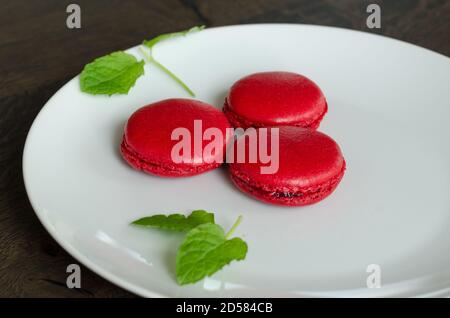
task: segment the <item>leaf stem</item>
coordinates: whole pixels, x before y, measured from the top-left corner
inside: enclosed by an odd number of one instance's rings
[[[150,55],[140,46],[139,49],[141,53],[142,53],[149,63],[152,63],[159,68],[170,77],[184,89],[191,97],[195,97],[195,93],[177,76],[163,65],[157,61],[154,57]]]
[[[235,222],[231,228],[227,233],[225,236],[226,240],[227,239],[233,234],[235,230],[239,225],[242,221],[242,215],[240,215]]]

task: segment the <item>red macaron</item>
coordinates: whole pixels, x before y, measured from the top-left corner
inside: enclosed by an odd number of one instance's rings
[[[195,175],[218,167],[222,163],[227,144],[231,137],[227,131],[230,126],[227,119],[221,111],[210,105],[199,101],[187,99],[168,99],[148,105],[137,110],[128,120],[125,128],[120,150],[123,157],[133,168],[158,176],[179,177]],[[204,150],[211,143],[203,136],[206,131],[213,130],[224,138],[214,140],[216,147],[209,147],[210,152]],[[180,147],[182,141],[184,148]]]
[[[255,130],[259,133],[260,129],[268,129],[267,135],[271,136],[272,129],[278,129],[278,150],[271,154],[272,161],[278,159],[278,164],[271,162],[277,170],[272,169],[274,173],[262,173],[261,167],[267,167],[269,163],[262,163],[259,157],[255,163],[247,161],[240,163],[236,162],[229,165],[229,170],[232,180],[240,190],[262,201],[274,204],[293,206],[300,206],[315,203],[323,199],[332,193],[343,177],[346,164],[339,146],[332,138],[315,130],[291,126],[283,126],[272,128],[259,128]],[[277,149],[272,145],[277,139],[265,138],[267,142],[267,149]],[[244,135],[237,139],[246,138],[244,144],[247,155],[249,151],[248,137]],[[257,142],[260,146],[261,139]]]
[[[319,125],[327,110],[327,102],[321,90],[313,81],[302,75],[290,72],[264,72],[253,74],[245,77],[236,82],[231,88],[224,104],[223,110],[232,125],[232,126],[245,128],[252,127],[264,127],[288,125],[316,129]]]

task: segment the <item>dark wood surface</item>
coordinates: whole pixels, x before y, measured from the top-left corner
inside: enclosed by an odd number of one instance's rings
[[[317,24],[342,27],[382,34],[413,43],[450,56],[450,0],[388,0],[384,1],[338,0],[129,0],[79,0],[75,1],[55,0],[38,1],[28,0],[1,0],[0,5],[0,247],[0,297],[134,297],[130,293],[114,286],[82,266],[82,289],[69,289],[65,287],[67,264],[78,263],[60,247],[41,226],[28,201],[22,178],[21,161],[24,142],[31,123],[47,100],[68,80],[80,72],[83,66],[94,58],[115,50],[127,48],[158,34],[188,28],[194,25],[205,24],[209,27],[234,24],[278,22]],[[82,8],[82,28],[77,30],[66,29],[66,5],[77,2]],[[366,8],[369,3],[380,4],[382,12],[382,29],[372,31],[366,27]]]

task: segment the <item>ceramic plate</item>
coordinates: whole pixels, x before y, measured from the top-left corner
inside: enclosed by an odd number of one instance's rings
[[[41,222],[56,241],[79,261],[111,282],[142,296],[212,297],[294,296],[398,296],[443,295],[450,289],[450,125],[450,58],[419,47],[377,35],[335,28],[303,25],[262,24],[214,28],[159,44],[153,53],[161,62],[174,71],[192,87],[199,99],[221,107],[228,89],[234,81],[253,72],[279,70],[298,72],[311,78],[321,87],[329,103],[329,110],[319,130],[331,135],[340,144],[347,163],[347,172],[337,190],[325,200],[312,206],[291,208],[264,204],[241,193],[230,183],[225,167],[196,177],[173,179],[154,177],[131,169],[121,158],[118,151],[125,122],[134,111],[142,106],[165,98],[188,97],[174,82],[158,69],[150,65],[145,66],[145,74],[127,96],[91,96],[80,91],[77,77],[68,82],[46,104],[32,125],[24,149],[23,170],[26,187],[32,205]],[[245,217],[234,235],[244,238],[249,246],[247,258],[198,283],[181,287],[176,284],[174,277],[175,254],[182,239],[181,235],[131,227],[130,221],[149,214],[177,212],[188,213],[196,208],[215,212],[218,223],[228,229],[240,213]],[[372,263],[380,270],[381,288],[366,288]],[[140,58],[138,48],[130,48],[129,52]]]

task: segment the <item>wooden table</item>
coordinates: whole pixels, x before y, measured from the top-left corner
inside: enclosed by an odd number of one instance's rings
[[[133,297],[133,295],[113,285],[82,266],[82,288],[70,290],[65,285],[67,264],[78,263],[60,247],[41,226],[30,205],[23,185],[21,161],[24,143],[29,127],[43,105],[65,82],[80,72],[83,66],[94,58],[119,49],[125,49],[161,33],[184,29],[203,23],[210,27],[223,25],[270,22],[304,23],[334,26],[361,30],[372,33],[378,33],[419,45],[450,57],[450,0],[388,0],[384,1],[336,0],[131,0],[124,1],[110,0],[48,0],[44,1],[2,0],[0,4],[0,252],[0,297]],[[382,28],[378,30],[366,28],[366,8],[369,3],[380,4],[382,12]],[[82,28],[69,30],[66,26],[66,6],[74,2],[80,5]]]

